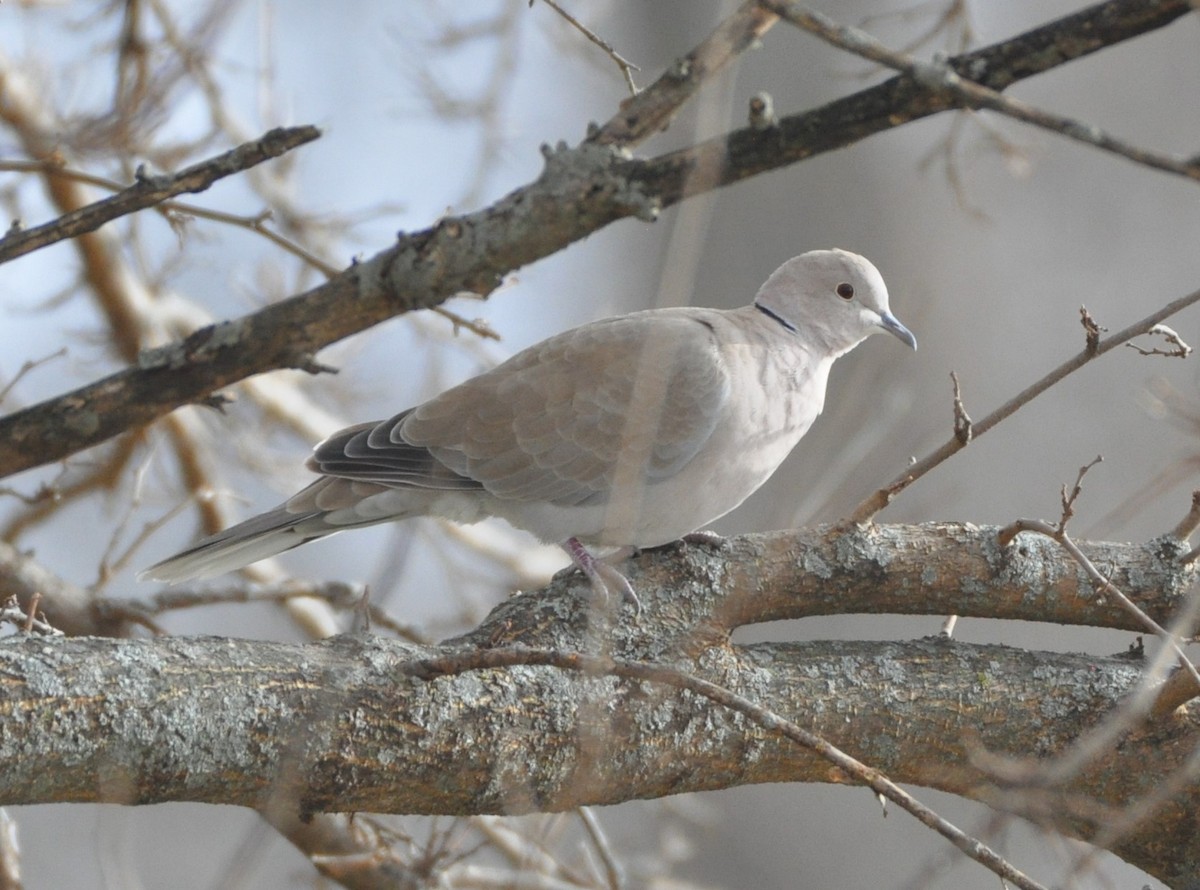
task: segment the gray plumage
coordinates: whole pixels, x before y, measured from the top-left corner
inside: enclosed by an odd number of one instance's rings
[[[751,305],[733,310],[678,308],[640,312],[583,325],[534,345],[500,365],[388,420],[357,425],[336,433],[317,446],[307,465],[321,477],[277,508],[210,537],[143,572],[142,577],[173,582],[218,575],[337,531],[420,515],[435,515],[466,523],[497,515],[551,543],[645,547],[671,542],[729,512],[765,482],[821,413],[831,363],[872,333],[885,330],[915,348],[915,338],[890,312],[886,287],[877,270],[864,258],[842,250],[814,251],[789,260],[770,276]]]

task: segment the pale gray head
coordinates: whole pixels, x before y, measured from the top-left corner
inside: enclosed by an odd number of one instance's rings
[[[778,268],[761,287],[755,299],[755,306],[804,339],[820,344],[835,356],[845,353],[871,334],[882,331],[893,334],[915,350],[917,346],[915,336],[890,312],[887,288],[878,270],[864,257],[840,249],[812,251],[790,259]]]

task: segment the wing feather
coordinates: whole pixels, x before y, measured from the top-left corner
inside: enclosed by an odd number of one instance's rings
[[[638,476],[644,484],[672,476],[691,460],[711,435],[729,393],[729,381],[712,328],[695,309],[677,313],[637,314],[594,324],[547,340],[488,372],[451,389],[403,416],[390,432],[392,441],[425,447],[437,461],[463,477],[473,479],[497,497],[521,501],[542,500],[564,506],[598,502],[606,497],[622,460],[638,461]]]
[[[334,434],[316,447],[308,465],[317,473],[386,487],[440,490],[486,490],[499,498],[576,506],[607,500],[621,461],[635,461],[634,477],[644,485],[674,475],[693,458],[711,435],[729,393],[729,381],[713,329],[701,309],[681,312],[641,313],[592,324],[550,339],[412,409],[384,421],[359,424]]]

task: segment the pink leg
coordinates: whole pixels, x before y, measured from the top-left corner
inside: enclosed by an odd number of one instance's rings
[[[622,597],[633,605],[635,613],[641,613],[641,603],[628,580],[615,567],[595,558],[576,538],[572,537],[560,544],[599,594],[607,600],[614,588],[621,593]]]

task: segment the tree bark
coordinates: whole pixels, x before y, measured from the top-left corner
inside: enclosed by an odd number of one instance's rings
[[[1014,794],[1010,770],[992,768],[996,755],[1025,765],[1055,757],[1121,705],[1142,681],[1141,661],[970,645],[939,638],[908,642],[807,642],[736,645],[729,638],[734,627],[756,621],[848,611],[938,613],[950,587],[960,614],[1136,627],[1136,622],[1097,597],[1082,571],[1051,543],[1025,535],[1005,550],[996,546],[997,529],[943,524],[779,533],[650,551],[631,563],[628,574],[646,606],[640,616],[592,608],[590,588],[574,576],[504,602],[475,632],[431,648],[370,636],[345,636],[305,645],[212,638],[103,639],[14,636],[0,643],[0,804],[93,801],[139,804],[181,800],[244,805],[287,816],[354,811],[457,814],[546,811],[761,782],[849,781],[823,759],[696,694],[610,672],[573,671],[533,664],[472,668],[471,657],[510,651],[592,652],[629,662],[674,666],[755,701],[815,732],[899,781],[936,788],[1031,815],[1031,794]],[[1036,816],[1073,835],[1089,840],[1121,809],[1179,774],[1200,742],[1200,708],[1194,702],[1163,717],[1132,724],[1120,742],[1050,787],[1039,787]],[[1119,856],[1171,884],[1200,864],[1200,841],[1191,816],[1200,806],[1200,790],[1192,780],[1173,800],[1112,845]],[[1181,603],[1195,570],[1178,562],[1183,545],[1165,538],[1145,545],[1084,544],[1088,557],[1118,568],[1113,581],[1161,622]],[[429,671],[431,658],[465,657],[462,672]]]

